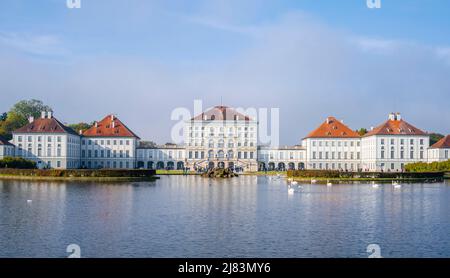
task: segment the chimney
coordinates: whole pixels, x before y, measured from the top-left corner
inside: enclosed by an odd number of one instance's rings
[[[98,123],[96,122],[95,121],[94,125],[97,129],[98,126]]]
[[[329,117],[327,117],[326,122],[328,125],[330,122],[330,121]]]
[[[46,111],[41,111],[41,117],[42,119],[46,118]]]
[[[52,114],[53,112],[52,111],[48,111],[47,114],[47,116],[50,120],[53,116]]]
[[[206,121],[207,119],[207,115],[203,114],[203,120]]]
[[[28,119],[29,123],[32,123],[34,121],[34,117],[32,116],[31,115]]]
[[[111,125],[112,128],[115,128],[115,122],[113,121]]]
[[[115,115],[111,114],[111,121],[114,121],[114,116]]]
[[[389,116],[389,120],[394,121],[395,119],[396,118],[394,113],[390,113]]]
[[[79,133],[81,136],[83,132],[80,128]]]
[[[373,125],[372,127],[371,125],[370,130],[373,131],[374,129]]]
[[[399,121],[402,119],[401,115],[398,111],[396,114],[396,120]]]

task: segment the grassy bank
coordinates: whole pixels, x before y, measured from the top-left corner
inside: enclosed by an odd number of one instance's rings
[[[156,177],[100,177],[62,177],[40,176],[28,176],[12,175],[8,175],[0,174],[0,179],[9,180],[25,180],[48,181],[83,181],[106,182],[120,182],[143,181],[154,181],[160,178]]]
[[[123,169],[13,169],[8,168],[4,169],[0,169],[0,178],[5,179],[14,179],[37,180],[82,180],[105,181],[125,181],[148,180],[154,180],[156,179],[154,170],[145,170]]]
[[[441,179],[419,178],[404,178],[400,179],[390,178],[308,178],[292,177],[294,178],[290,178],[295,181],[302,182],[310,183],[312,179],[316,180],[319,184],[328,182],[329,180],[331,183],[348,182],[371,182],[386,183],[390,183],[393,181],[403,182],[410,183],[418,183],[425,182],[423,183],[443,181]]]
[[[184,174],[183,170],[156,170],[156,175],[182,175]],[[186,175],[200,175],[196,172],[195,172],[189,171],[191,172],[187,172]]]
[[[239,174],[245,175],[249,175],[266,176],[274,176],[278,175],[285,176],[287,175],[287,172],[285,171],[270,171],[266,172],[262,171],[257,171],[259,172],[247,172],[241,173]]]

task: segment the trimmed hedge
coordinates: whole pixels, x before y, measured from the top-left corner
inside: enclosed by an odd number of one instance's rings
[[[7,168],[26,169],[35,169],[37,164],[33,161],[27,160],[23,158],[17,157],[5,157],[4,159],[0,160],[0,168]]]
[[[156,174],[156,170],[145,170],[113,169],[66,169],[62,170],[56,169],[13,169],[5,168],[0,170],[0,175],[23,176],[48,177],[94,177],[98,178],[107,177],[109,178],[114,177],[150,177]]]
[[[444,177],[445,172],[380,172],[345,172],[326,170],[290,170],[286,173],[288,177],[311,178],[327,178],[334,179],[344,178],[381,179],[433,179],[438,178],[440,179]]]
[[[422,162],[418,163],[407,164],[405,167],[406,171],[411,172],[450,172],[450,160],[441,162],[425,163]]]

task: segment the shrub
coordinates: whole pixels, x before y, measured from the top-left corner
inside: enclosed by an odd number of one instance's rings
[[[407,164],[405,167],[406,171],[411,172],[450,172],[450,160],[446,161],[440,162],[427,163],[421,162],[417,163]]]
[[[444,175],[444,171],[424,172],[345,172],[325,170],[289,170],[287,174],[288,177],[313,178],[327,178],[331,179],[336,178],[336,179],[343,178],[354,178],[371,179],[375,178],[382,179],[427,179],[442,178]]]
[[[77,169],[0,169],[0,175],[32,176],[41,177],[107,177],[150,177],[155,175],[155,170],[140,170],[118,169]]]
[[[23,158],[17,157],[5,157],[4,159],[0,160],[0,168],[6,168],[25,169],[35,169],[37,164],[33,161],[27,160]]]

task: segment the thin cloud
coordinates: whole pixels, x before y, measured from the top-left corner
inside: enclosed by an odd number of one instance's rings
[[[28,54],[43,56],[66,56],[69,52],[63,45],[59,37],[52,35],[40,35],[22,34],[11,32],[0,32],[0,44]]]

